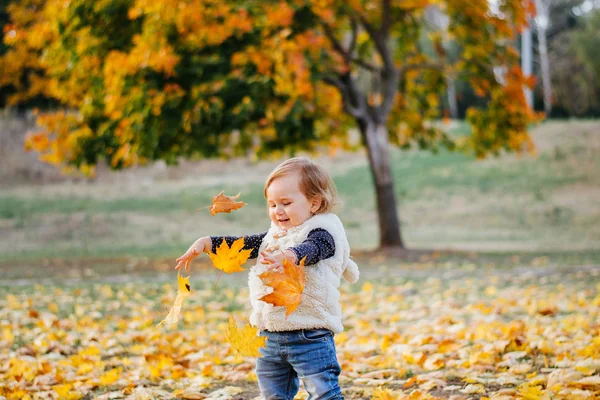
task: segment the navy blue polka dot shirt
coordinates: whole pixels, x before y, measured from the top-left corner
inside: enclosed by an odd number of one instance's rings
[[[333,237],[327,230],[321,228],[317,228],[310,231],[305,241],[297,246],[290,248],[297,256],[297,260],[301,260],[306,256],[305,265],[312,265],[322,260],[332,257],[335,253],[335,245]],[[251,249],[252,251],[249,258],[253,259],[258,257],[260,247],[267,232],[244,236],[244,241],[245,245],[242,249]],[[225,239],[227,244],[231,247],[232,243],[241,237],[236,236],[211,236],[212,246],[212,252],[216,253],[217,246],[221,245],[223,239]]]

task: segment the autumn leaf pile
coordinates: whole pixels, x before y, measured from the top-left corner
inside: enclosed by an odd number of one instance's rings
[[[453,398],[458,399],[597,399],[600,392],[600,267],[572,270],[543,270],[477,272],[480,266],[452,266],[426,270],[419,264],[385,271],[366,271],[362,286],[341,285],[345,332],[335,336],[342,372],[340,380],[346,398],[411,399]],[[242,358],[225,341],[230,313],[240,322],[249,314],[248,293],[242,280],[214,292],[211,281],[198,278],[181,314],[182,319],[176,327],[155,329],[156,321],[162,319],[173,301],[174,283],[136,282],[116,284],[90,283],[76,286],[36,286],[0,288],[0,395],[10,399],[56,398],[65,399],[94,398],[229,398],[255,398],[258,394],[253,359]],[[402,271],[423,272],[409,278],[397,276]]]

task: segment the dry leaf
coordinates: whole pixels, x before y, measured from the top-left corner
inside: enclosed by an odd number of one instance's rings
[[[588,389],[600,390],[600,376],[590,376],[588,377],[582,378],[575,382],[571,382],[571,385],[582,387]]]
[[[527,400],[550,400],[550,395],[540,386],[531,386],[527,383],[519,386],[519,394],[522,399]]]
[[[298,306],[302,300],[302,295],[305,284],[304,258],[298,265],[292,263],[288,260],[284,259],[282,272],[272,271],[268,271],[264,272],[258,276],[264,284],[273,288],[273,292],[258,299],[276,306],[283,306],[287,308],[286,317],[290,315]]]
[[[102,375],[99,379],[100,383],[102,386],[106,386],[110,385],[114,383],[121,377],[122,373],[122,369],[120,366],[119,368],[115,368],[110,370]]]
[[[249,325],[244,326],[244,328],[240,329],[238,328],[233,316],[230,316],[226,332],[226,337],[233,349],[243,356],[259,357],[261,356],[259,349],[265,346],[267,337],[262,337],[257,335],[257,328]]]
[[[252,251],[252,249],[242,250],[245,244],[244,241],[244,237],[242,237],[232,243],[231,247],[229,247],[224,238],[220,246],[217,248],[216,253],[209,253],[209,256],[216,268],[227,273],[238,272],[245,271],[242,267],[249,257]]]
[[[157,325],[158,328],[163,324],[176,324],[179,320],[180,315],[183,302],[191,293],[191,288],[189,284],[189,276],[184,278],[178,272],[178,290],[174,304],[166,318]]]
[[[218,195],[212,198],[212,203],[210,207],[210,212],[213,216],[217,213],[223,212],[226,213],[230,213],[231,211],[239,209],[246,205],[246,202],[236,201],[239,197],[241,192],[234,196],[228,196],[224,195],[222,190]]]
[[[394,400],[398,398],[391,390],[382,388],[380,387],[374,391],[372,398],[372,400]]]

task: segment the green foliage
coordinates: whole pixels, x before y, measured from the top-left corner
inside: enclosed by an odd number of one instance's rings
[[[594,78],[596,82],[600,83],[600,52],[597,51],[600,47],[600,10],[596,10],[587,15],[584,20],[583,27],[580,29],[572,32],[572,40],[577,54],[586,67],[588,71]],[[600,89],[600,84],[596,87]]]

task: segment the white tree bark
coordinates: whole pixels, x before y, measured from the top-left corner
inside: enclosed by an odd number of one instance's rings
[[[551,77],[548,53],[546,31],[547,25],[549,20],[548,9],[548,5],[542,0],[535,0],[536,10],[537,8],[536,28],[538,39],[538,47],[541,69],[541,76],[543,93],[544,111],[548,117],[552,109],[552,92]]]
[[[521,66],[524,76],[528,77],[532,75],[532,45],[530,23],[529,26],[524,28],[521,34]],[[527,103],[530,108],[533,108],[533,92],[529,87],[525,87],[524,90]]]

